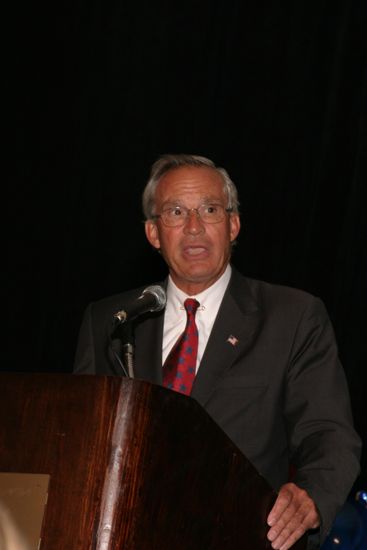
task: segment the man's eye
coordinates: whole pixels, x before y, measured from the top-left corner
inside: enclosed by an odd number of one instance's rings
[[[182,216],[183,213],[181,208],[177,207],[170,211],[171,216],[174,217],[178,217]]]
[[[209,214],[213,214],[217,213],[218,208],[214,205],[207,205],[204,209],[205,212]]]

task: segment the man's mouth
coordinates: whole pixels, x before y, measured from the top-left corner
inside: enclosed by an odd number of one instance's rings
[[[202,254],[207,253],[207,249],[205,247],[197,246],[187,246],[189,247],[185,247],[184,252],[189,256],[198,256]]]

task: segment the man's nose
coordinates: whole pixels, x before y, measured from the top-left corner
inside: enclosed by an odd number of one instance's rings
[[[198,234],[205,231],[205,226],[200,216],[199,212],[195,209],[192,209],[188,211],[187,219],[184,226],[184,232],[190,234]]]

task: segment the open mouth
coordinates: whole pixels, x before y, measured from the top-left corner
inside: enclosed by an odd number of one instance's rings
[[[205,254],[207,254],[207,249],[204,247],[197,246],[193,247],[189,247],[191,246],[184,248],[184,251],[186,255],[194,257],[199,256]]]

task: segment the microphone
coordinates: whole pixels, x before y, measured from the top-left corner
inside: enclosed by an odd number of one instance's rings
[[[113,315],[114,319],[117,320],[118,324],[125,323],[126,321],[130,321],[143,314],[149,312],[155,312],[160,311],[166,306],[166,294],[164,289],[158,285],[153,285],[146,288],[139,297],[135,300],[127,307],[117,312]]]

